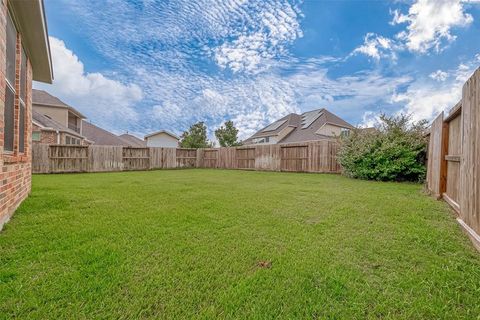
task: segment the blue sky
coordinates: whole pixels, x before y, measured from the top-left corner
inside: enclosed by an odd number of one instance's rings
[[[213,130],[227,120],[233,120],[239,129],[241,138],[245,138],[267,124],[289,113],[325,107],[355,125],[372,125],[381,112],[392,114],[402,112],[411,113],[415,119],[430,119],[441,110],[449,110],[460,98],[462,84],[480,63],[480,0],[349,1],[239,0],[148,0],[138,1],[116,0],[95,1],[45,0],[55,77],[53,85],[34,83],[35,87],[47,90],[78,109],[94,123],[120,134],[128,131],[139,136],[165,128],[179,134],[197,121],[206,121],[211,137]]]

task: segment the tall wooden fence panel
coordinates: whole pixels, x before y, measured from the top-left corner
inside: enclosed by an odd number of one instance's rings
[[[55,173],[78,172],[87,172],[89,168],[88,163],[88,154],[89,148],[86,146],[74,146],[54,145],[50,146],[48,154],[49,162],[49,172]]]
[[[89,171],[94,172],[100,172],[121,171],[124,169],[123,160],[123,147],[119,146],[96,146],[94,145],[89,147],[89,165],[90,163]]]
[[[236,155],[235,153],[236,161],[236,168],[241,169],[255,169],[255,164],[256,158],[255,151],[256,153],[256,148],[260,148],[260,146],[256,147],[240,147],[236,149]]]
[[[444,151],[446,164],[446,172],[445,174],[446,184],[443,196],[448,203],[458,212],[459,210],[459,198],[460,194],[459,190],[460,184],[460,164],[462,153],[462,137],[461,114],[461,103],[459,103],[445,120],[445,123],[443,129],[447,131],[444,133],[446,142],[446,147]]]
[[[183,148],[179,149],[176,149],[176,167],[179,168],[192,168],[197,166],[197,149],[188,149]]]
[[[255,170],[263,170],[276,171],[280,171],[281,167],[280,149],[280,145],[265,145],[263,146],[256,146],[254,154],[254,166]]]
[[[261,145],[224,148],[192,149],[176,148],[137,148],[117,146],[94,146],[49,145],[33,144],[33,162],[32,167],[34,173],[77,172],[98,172],[182,168],[213,168],[276,171],[313,172],[326,172],[339,173],[340,169],[336,157],[339,145],[333,141],[321,141],[315,143],[284,145]]]
[[[281,171],[304,172],[308,171],[308,161],[309,145],[299,145],[294,144],[290,145],[284,145],[280,147],[280,157],[281,165],[280,167]]]
[[[480,162],[480,69],[477,69],[473,76],[467,81],[463,88],[462,97],[462,160],[460,166],[460,195],[459,199],[460,209],[460,218],[472,229],[476,232],[480,245]]]
[[[200,167],[207,168],[217,168],[218,154],[218,150],[216,149],[203,149],[202,165],[200,163]]]
[[[150,168],[150,150],[151,149],[147,148],[123,147],[123,160],[124,170],[146,170]]]
[[[442,182],[442,177],[443,171],[442,164],[444,160],[443,158],[445,153],[442,148],[444,145],[443,136],[444,138],[444,122],[443,120],[444,116],[443,111],[433,122],[430,129],[430,133],[428,151],[428,168],[431,168],[427,172],[426,182],[428,190],[434,194],[438,198],[440,198],[444,189],[444,185]]]
[[[36,144],[32,144],[32,172],[37,173],[49,173],[50,171],[49,156],[48,158],[49,152],[49,146],[45,144],[38,144],[34,143]]]
[[[218,168],[231,169],[235,169],[236,167],[235,162],[236,164],[236,154],[237,150],[236,148],[222,147],[218,149],[218,157],[217,164]]]
[[[436,118],[431,127],[428,154],[428,163],[426,187],[438,197],[442,197],[458,214],[458,221],[469,235],[476,247],[480,250],[480,68],[464,83],[462,94],[462,100],[452,109],[447,117],[443,120],[443,113]]]

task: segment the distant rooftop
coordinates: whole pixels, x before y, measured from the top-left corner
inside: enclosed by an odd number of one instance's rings
[[[77,110],[71,106],[67,104],[58,98],[54,96],[43,90],[32,89],[32,103],[35,105],[51,106],[52,107],[65,108],[74,113],[79,117],[83,119],[87,118],[81,113]]]

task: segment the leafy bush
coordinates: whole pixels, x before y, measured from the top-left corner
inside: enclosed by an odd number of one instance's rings
[[[426,127],[426,120],[412,123],[409,115],[390,116],[381,115],[379,123],[375,128],[361,129],[356,129],[347,136],[341,137],[341,147],[339,155],[339,160],[345,175],[355,178],[386,181],[423,181],[426,173],[425,161],[427,142],[425,137]]]

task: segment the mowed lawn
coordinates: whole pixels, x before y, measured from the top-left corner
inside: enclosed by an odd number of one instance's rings
[[[429,319],[477,319],[480,315],[480,256],[460,229],[446,205],[423,194],[421,185],[359,181],[335,175],[279,173],[191,169],[187,170],[33,176],[33,192],[0,234],[0,319],[126,319],[149,318],[188,319],[192,318],[307,319],[327,318],[346,319],[380,318]]]

